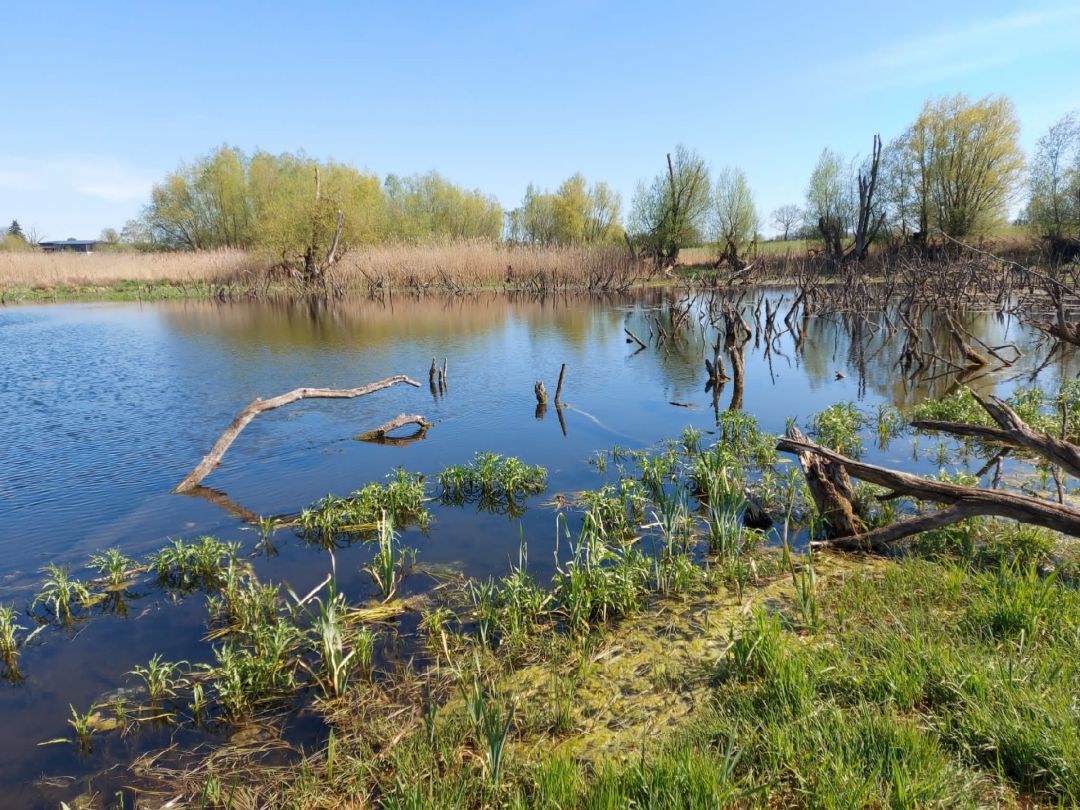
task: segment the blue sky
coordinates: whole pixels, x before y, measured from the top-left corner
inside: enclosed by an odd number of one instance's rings
[[[178,164],[225,142],[247,149],[296,150],[349,162],[382,174],[437,170],[457,182],[493,193],[507,208],[517,204],[529,181],[552,188],[575,171],[612,184],[628,203],[637,181],[660,170],[665,152],[681,141],[696,149],[716,168],[732,163],[746,170],[763,216],[786,202],[801,202],[809,172],[823,146],[851,155],[866,151],[875,131],[888,141],[914,118],[925,98],[947,93],[1006,94],[1015,101],[1027,150],[1051,123],[1080,104],[1080,3],[927,2],[638,3],[634,2],[462,3],[22,2],[7,3],[0,24],[0,75],[4,76],[0,123],[0,222],[14,217],[46,238],[90,237],[137,214],[153,182]]]

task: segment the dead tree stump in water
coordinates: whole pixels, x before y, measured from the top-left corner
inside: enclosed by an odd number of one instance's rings
[[[862,533],[862,524],[855,512],[853,504],[854,493],[848,475],[843,466],[816,453],[801,449],[795,451],[818,511],[827,523],[826,536],[830,539],[853,536]],[[791,441],[810,444],[804,435],[793,424],[788,433]]]
[[[546,406],[548,401],[548,396],[543,381],[543,380],[534,382],[534,392],[538,405]]]
[[[564,362],[561,366],[560,374],[558,380],[556,393],[554,403],[557,409],[562,408],[561,397],[563,389],[566,371],[566,365]]]
[[[365,386],[349,389],[307,388],[298,388],[268,400],[256,399],[241,411],[220,436],[211,449],[189,474],[174,488],[173,492],[180,493],[187,491],[198,485],[216,466],[244,428],[260,413],[278,408],[301,399],[312,398],[330,398],[345,399],[363,396],[403,382],[416,388],[420,385],[405,375],[397,375]]]

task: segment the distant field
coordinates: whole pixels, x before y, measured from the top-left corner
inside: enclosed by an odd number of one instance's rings
[[[809,246],[816,244],[811,240],[792,240],[764,241],[758,242],[755,249],[756,255],[769,256],[781,256],[788,254],[795,256],[805,255]],[[720,251],[718,247],[712,246],[702,246],[680,250],[679,263],[685,265],[706,264],[715,262],[719,259]]]

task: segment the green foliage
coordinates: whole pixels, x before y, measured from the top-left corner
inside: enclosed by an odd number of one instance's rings
[[[605,183],[596,183],[590,187],[582,175],[577,173],[562,183],[555,193],[540,190],[530,184],[520,207],[507,214],[509,238],[515,242],[546,246],[552,245],[609,244],[622,242],[623,231],[619,223],[621,197]]]
[[[136,565],[135,561],[127,557],[117,548],[112,548],[91,556],[90,561],[90,566],[98,571],[105,579],[108,588],[120,588],[127,581]]]
[[[866,423],[865,417],[853,403],[837,403],[814,415],[812,422],[812,428],[816,441],[842,454],[858,459],[861,454],[862,448],[861,430]]]
[[[675,263],[681,248],[701,242],[706,223],[712,189],[705,161],[696,153],[680,144],[672,155],[668,155],[668,166],[647,185],[643,183],[638,185],[631,207],[629,230],[643,249],[659,263]]]
[[[755,239],[760,225],[760,221],[750,187],[744,172],[737,168],[725,167],[717,177],[712,204],[712,216],[713,238],[719,244],[724,255],[731,261],[736,262],[745,255],[749,246]]]
[[[950,236],[959,239],[985,232],[1004,221],[1008,203],[1024,171],[1024,158],[1018,142],[1019,126],[1012,103],[1007,98],[989,96],[974,102],[961,94],[927,101],[920,115],[892,148],[897,152],[896,163],[907,179],[897,197],[912,228],[926,234],[933,228],[939,228]]]
[[[186,662],[173,663],[162,660],[161,655],[154,655],[145,667],[137,666],[129,674],[134,675],[142,681],[145,687],[152,706],[158,706],[161,702],[175,697],[181,668]]]
[[[35,596],[31,604],[32,608],[40,604],[57,620],[65,622],[70,621],[73,615],[73,609],[89,606],[91,595],[85,584],[71,578],[69,568],[50,564],[45,567],[46,576],[39,591]]]
[[[400,467],[388,477],[387,484],[372,483],[344,498],[329,495],[302,511],[297,523],[305,536],[327,545],[333,544],[338,538],[352,536],[373,537],[382,513],[388,515],[395,525],[404,526],[415,523],[425,530],[430,519],[430,514],[425,505],[425,486],[421,475],[407,472]]]
[[[455,185],[435,172],[407,177],[387,176],[383,184],[386,209],[385,237],[408,242],[421,242],[432,239],[472,239],[481,238],[494,241],[500,239],[503,228],[503,211],[497,200],[476,190],[471,191]]]
[[[378,524],[378,548],[370,564],[363,569],[368,572],[379,589],[385,601],[393,597],[402,581],[411,570],[416,554],[414,549],[402,547],[398,540],[398,535],[394,529],[392,519],[383,515]]]
[[[468,502],[477,501],[483,508],[496,512],[518,515],[523,511],[522,500],[529,495],[542,492],[546,485],[547,473],[544,467],[527,465],[514,457],[506,457],[488,452],[478,452],[469,464],[448,466],[437,475],[436,479],[442,491],[441,496],[444,503],[459,505]]]
[[[15,607],[8,605],[0,605],[0,658],[7,660],[13,658],[18,651],[19,643],[18,634],[26,628],[19,624]]]
[[[1031,194],[1026,217],[1043,234],[1052,239],[1075,238],[1080,236],[1080,114],[1073,112],[1056,122],[1038,141],[1030,168],[1030,186]]]
[[[223,582],[223,576],[239,550],[239,544],[223,542],[209,536],[204,536],[192,541],[177,539],[150,557],[148,563],[150,570],[156,574],[162,585],[184,592],[200,589],[205,590],[215,590]]]

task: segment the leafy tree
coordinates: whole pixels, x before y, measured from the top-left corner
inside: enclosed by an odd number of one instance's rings
[[[450,182],[434,172],[404,178],[389,174],[383,184],[386,208],[386,225],[385,236],[414,242],[430,239],[470,239],[474,238],[499,239],[503,224],[503,211],[497,200],[476,190],[469,191]]]
[[[1004,221],[1008,202],[1015,192],[1023,171],[1023,156],[1018,144],[1019,125],[1011,102],[1006,98],[989,96],[974,103],[962,94],[927,102],[918,118],[897,143],[905,174],[904,195],[900,202],[903,208],[914,213],[919,232],[925,235],[932,227],[940,228],[948,236],[959,239],[985,231]]]
[[[99,238],[100,241],[112,245],[116,245],[121,243],[121,238],[120,233],[113,228],[107,227],[101,231]]]
[[[11,224],[7,230],[7,235],[13,238],[26,241],[26,238],[18,221],[13,219]]]
[[[825,147],[812,173],[806,197],[806,215],[808,222],[816,226],[818,234],[825,244],[826,251],[830,256],[839,257],[842,253],[842,240],[849,234],[855,214],[855,206],[852,198],[850,173],[845,166],[839,154]]]
[[[582,174],[576,173],[561,184],[555,193],[540,190],[530,183],[520,207],[508,215],[509,238],[514,241],[544,245],[603,244],[622,239],[622,229],[618,222],[621,203],[620,197],[603,182],[589,186]]]
[[[804,218],[804,213],[800,207],[792,204],[788,204],[780,207],[773,211],[771,216],[772,222],[781,232],[781,237],[784,241],[788,241],[793,231]]]
[[[755,238],[759,225],[759,219],[751,190],[743,170],[726,166],[718,175],[713,196],[712,216],[714,237],[719,244],[726,259],[733,268],[742,269],[746,249]]]
[[[1080,237],[1080,110],[1061,118],[1038,140],[1030,169],[1030,198],[1026,219],[1051,241]]]
[[[693,151],[680,144],[673,155],[668,154],[666,172],[659,174],[649,184],[639,183],[632,205],[630,228],[636,239],[654,258],[657,264],[673,265],[677,260],[681,248],[700,241],[707,217],[711,193],[709,172],[703,159]]]

